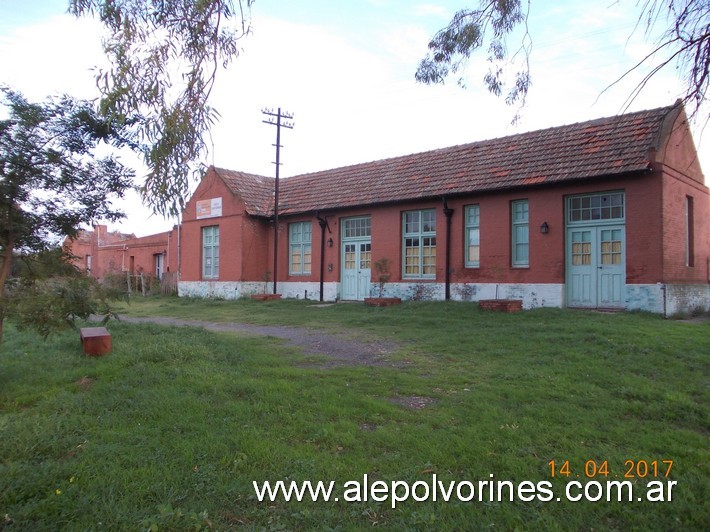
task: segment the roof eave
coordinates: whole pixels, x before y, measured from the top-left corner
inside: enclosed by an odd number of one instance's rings
[[[439,201],[443,198],[460,198],[478,195],[480,196],[533,188],[551,188],[559,186],[572,184],[576,182],[605,181],[616,179],[639,177],[654,172],[650,160],[646,166],[630,169],[615,173],[608,173],[561,180],[548,181],[532,184],[519,184],[459,191],[444,191],[412,197],[362,203],[313,206],[297,210],[291,210],[287,207],[280,207],[279,212],[280,216],[297,216],[336,211],[373,208],[427,201]],[[261,213],[252,215],[273,218],[273,212],[267,214]]]

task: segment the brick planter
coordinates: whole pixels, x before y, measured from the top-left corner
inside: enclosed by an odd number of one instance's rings
[[[80,338],[82,345],[84,354],[87,356],[98,357],[111,352],[112,348],[112,339],[110,334],[105,327],[89,327],[80,329]]]
[[[401,304],[401,298],[395,297],[376,297],[372,298],[365,298],[364,302],[367,306],[378,307],[384,307],[394,305]]]
[[[276,300],[280,300],[281,298],[281,294],[252,294],[254,295],[250,295],[251,299],[261,301]]]
[[[522,300],[506,299],[500,299],[496,300],[482,300],[478,302],[481,309],[495,311],[510,313],[514,312],[518,312],[522,310]]]

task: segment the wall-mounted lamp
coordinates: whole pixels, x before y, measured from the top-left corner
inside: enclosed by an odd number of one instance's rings
[[[542,223],[540,227],[540,232],[543,234],[547,234],[549,231],[549,226],[547,222],[546,221]]]
[[[332,238],[328,238],[327,242],[327,246],[329,247],[333,247],[333,240]]]
[[[328,272],[332,272],[333,270],[333,265],[334,264],[330,263],[328,265]]]

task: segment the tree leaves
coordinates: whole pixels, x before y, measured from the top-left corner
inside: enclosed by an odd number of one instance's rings
[[[110,301],[119,299],[126,296],[110,292],[93,278],[73,271],[68,275],[52,275],[37,279],[19,279],[12,283],[9,290],[10,296],[5,315],[20,329],[34,329],[46,339],[50,334],[69,328],[76,328],[75,323],[77,319],[87,320],[92,316],[102,316],[105,321],[115,316],[110,307]]]
[[[51,244],[50,234],[56,237],[73,236],[81,224],[100,219],[114,221],[124,215],[111,206],[110,199],[121,197],[133,184],[134,172],[122,164],[114,155],[96,156],[95,151],[101,143],[121,147],[134,144],[129,127],[108,120],[99,114],[86,102],[77,101],[66,96],[40,104],[30,103],[19,93],[4,87],[1,91],[11,117],[0,122],[0,221],[0,246],[7,246],[11,232],[15,247],[19,249],[38,251]]]
[[[443,83],[448,76],[464,69],[470,56],[487,42],[489,69],[484,78],[484,84],[490,92],[498,96],[505,94],[506,104],[519,106],[513,121],[517,120],[532,82],[529,65],[532,42],[526,26],[530,7],[530,0],[481,0],[477,10],[468,9],[457,12],[450,23],[436,34],[429,44],[430,52],[420,63],[415,76],[417,81],[425,83]],[[707,0],[641,0],[637,4],[640,9],[638,23],[646,29],[646,35],[650,37],[659,25],[665,24],[651,52],[617,80],[610,82],[608,89],[643,65],[650,66],[650,70],[632,91],[626,102],[627,107],[658,72],[669,66],[677,69],[685,86],[684,103],[691,106],[689,116],[702,116],[700,109],[707,101],[707,92],[710,79],[710,13]],[[514,53],[510,54],[505,43],[519,25],[525,26],[523,35]],[[463,78],[458,78],[459,85],[464,85]],[[515,73],[510,76],[511,68]]]
[[[627,99],[627,107],[656,74],[667,67],[672,67],[676,69],[685,86],[685,92],[682,98],[683,103],[690,108],[689,117],[703,116],[699,109],[707,102],[707,93],[710,80],[710,9],[707,0],[644,0],[637,3],[642,7],[638,22],[645,26],[646,37],[650,37],[660,22],[665,20],[666,26],[654,42],[655,48],[633,67],[612,83],[610,87],[616,84],[643,65],[650,66],[650,70],[637,85]],[[705,113],[705,121],[710,120]]]
[[[201,175],[203,168],[199,163],[206,155],[205,139],[217,115],[208,104],[219,66],[226,67],[239,53],[238,41],[250,31],[244,9],[250,7],[254,0],[237,0],[237,10],[233,0],[163,0],[159,2],[136,2],[132,0],[71,0],[69,11],[76,16],[98,16],[109,32],[104,41],[104,50],[111,64],[110,70],[100,71],[97,77],[97,85],[101,92],[101,113],[115,121],[132,120],[141,143],[139,149],[148,168],[148,173],[141,188],[143,199],[154,211],[163,215],[178,215],[183,205],[193,175]]]
[[[60,238],[76,236],[81,224],[100,219],[114,221],[124,214],[112,207],[111,200],[122,196],[133,184],[134,171],[124,166],[114,155],[98,156],[95,151],[102,143],[120,147],[131,143],[132,132],[124,125],[110,121],[96,113],[89,104],[65,96],[39,104],[28,102],[21,94],[6,88],[0,88],[9,117],[0,121],[0,340],[5,313],[18,310],[12,296],[22,297],[28,324],[47,324],[51,329],[54,318],[69,308],[77,308],[74,296],[85,299],[86,291],[70,295],[71,290],[78,290],[80,281],[72,280],[65,284],[48,280],[44,284],[32,282],[15,283],[13,291],[5,289],[14,259],[35,255],[55,245]]]
[[[478,10],[465,9],[457,12],[448,26],[437,32],[428,45],[430,52],[419,64],[415,77],[417,81],[428,84],[444,82],[447,77],[466,68],[470,56],[487,42],[489,69],[484,78],[484,82],[490,92],[500,97],[506,86],[505,73],[510,64],[517,60],[522,62],[523,69],[515,75],[513,84],[506,94],[506,102],[512,105],[518,103],[523,106],[531,80],[529,74],[528,59],[532,44],[527,31],[523,37],[519,48],[513,55],[509,54],[506,45],[506,37],[520,24],[526,22],[530,3],[519,0],[482,0]],[[459,76],[458,85],[465,86],[464,78]]]

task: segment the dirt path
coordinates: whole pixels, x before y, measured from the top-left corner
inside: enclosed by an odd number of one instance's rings
[[[281,326],[267,326],[239,323],[225,323],[165,317],[135,317],[121,316],[120,321],[131,323],[153,323],[162,325],[200,327],[211,331],[224,332],[234,332],[274,337],[286,340],[290,344],[300,347],[304,354],[325,355],[333,360],[328,366],[341,365],[395,366],[401,365],[390,361],[388,355],[398,348],[400,344],[379,340],[367,341],[355,340],[340,334],[327,333],[323,331],[299,327]]]

